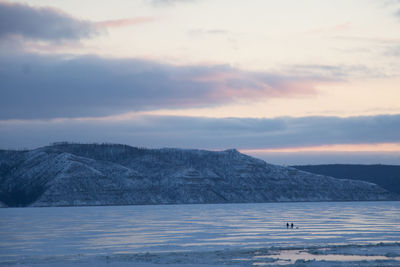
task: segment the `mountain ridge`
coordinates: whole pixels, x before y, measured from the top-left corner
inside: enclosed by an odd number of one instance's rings
[[[396,196],[374,184],[365,182],[349,180],[340,180],[326,176],[312,174],[288,167],[273,165],[241,153],[234,149],[219,151],[171,148],[149,149],[116,144],[89,144],[57,143],[52,145],[32,150],[18,151],[0,151],[0,200],[9,206],[70,206],[95,205],[167,204],[224,203],[274,202],[281,201],[339,201],[362,200],[394,200]]]

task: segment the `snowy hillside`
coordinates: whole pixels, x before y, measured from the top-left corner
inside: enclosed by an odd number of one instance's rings
[[[10,206],[112,205],[189,203],[225,203],[287,201],[382,200],[395,199],[395,196],[374,184],[351,180],[341,180],[325,176],[312,174],[295,169],[268,164],[261,160],[242,154],[235,150],[215,151],[172,149],[146,149],[120,145],[74,144],[63,143],[28,151],[0,151],[0,201]]]

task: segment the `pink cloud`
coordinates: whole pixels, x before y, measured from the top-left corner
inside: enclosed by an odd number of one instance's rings
[[[146,23],[153,22],[157,19],[153,17],[135,17],[133,18],[120,19],[114,20],[100,21],[95,23],[95,25],[101,28],[107,28],[122,27],[129,26],[133,25]]]
[[[244,153],[288,153],[311,152],[400,152],[400,143],[374,143],[372,144],[366,143],[362,144],[336,144],[328,145],[308,146],[304,146],[300,147],[296,146],[292,147],[277,148],[255,149],[246,149],[240,150]]]
[[[215,90],[209,91],[209,97],[213,99],[223,99],[227,100],[240,99],[249,99],[277,97],[286,97],[315,94],[317,91],[315,86],[319,82],[315,79],[309,78],[285,78],[284,76],[263,74],[264,73],[255,73],[236,70],[232,69],[233,70],[217,71],[196,76],[191,78],[192,81],[199,82],[214,86]]]

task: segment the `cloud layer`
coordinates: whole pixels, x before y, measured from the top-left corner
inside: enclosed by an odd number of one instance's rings
[[[38,8],[23,4],[0,2],[0,38],[6,38],[10,36],[21,36],[27,38],[50,41],[71,40],[78,40],[84,38],[89,38],[98,32],[91,22],[75,18],[57,9],[46,7]]]
[[[298,118],[286,117],[270,119],[240,118],[215,118],[193,117],[159,116],[146,116],[142,115],[124,119],[113,118],[93,119],[68,119],[44,121],[0,121],[0,147],[33,147],[43,145],[56,141],[99,142],[110,142],[151,147],[171,147],[217,149],[235,148],[244,149],[283,148],[313,146],[336,144],[364,144],[387,143],[400,143],[400,115],[385,115],[342,118],[338,117],[306,117]]]
[[[277,73],[248,72],[223,65],[205,66],[177,66],[136,59],[114,59],[91,56],[72,57],[68,56],[50,56],[23,54],[15,55],[0,55],[0,119],[54,118],[61,117],[99,117],[133,111],[150,110],[166,108],[202,107],[254,99],[277,97],[288,97],[315,93],[315,84],[327,78],[321,77],[284,75]]]

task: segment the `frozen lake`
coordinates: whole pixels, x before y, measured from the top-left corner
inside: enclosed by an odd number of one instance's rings
[[[322,202],[320,203],[282,203],[236,204],[182,205],[85,207],[29,208],[14,208],[0,209],[0,264],[14,265],[22,263],[46,263],[47,259],[71,260],[99,257],[115,258],[119,255],[132,255],[147,252],[159,255],[171,255],[171,253],[206,253],[220,251],[255,251],[259,249],[287,249],[319,247],[353,247],[368,248],[379,243],[391,244],[388,250],[392,256],[396,256],[400,234],[400,202]],[[286,222],[294,223],[294,229],[286,229]]]

